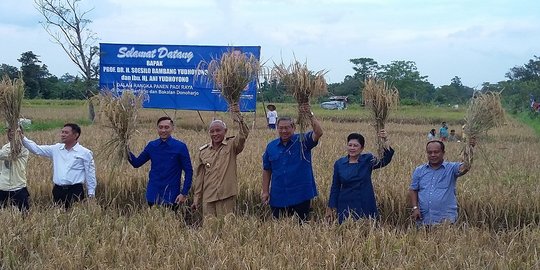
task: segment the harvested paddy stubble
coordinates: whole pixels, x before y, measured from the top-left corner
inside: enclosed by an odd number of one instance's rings
[[[537,269],[540,265],[540,189],[537,178],[540,167],[540,142],[533,132],[514,121],[490,131],[489,137],[476,145],[476,155],[488,157],[477,159],[471,171],[458,182],[459,221],[456,226],[442,226],[432,231],[416,230],[409,218],[406,194],[413,168],[425,161],[425,130],[432,126],[389,123],[385,127],[391,135],[396,152],[391,165],[374,173],[373,178],[381,218],[378,223],[363,221],[340,226],[323,222],[332,175],[331,164],[344,153],[344,137],[353,130],[373,130],[367,123],[338,123],[322,120],[325,134],[313,152],[313,168],[320,193],[313,203],[313,221],[301,227],[292,220],[271,221],[268,208],[260,203],[261,177],[261,157],[266,143],[278,135],[266,129],[264,116],[259,116],[242,155],[238,157],[239,178],[238,215],[233,218],[220,220],[200,228],[185,222],[183,217],[162,209],[148,209],[144,196],[149,166],[127,170],[111,179],[109,172],[112,165],[105,158],[96,158],[98,186],[95,205],[80,205],[68,212],[50,207],[51,165],[47,159],[31,157],[28,166],[28,183],[33,202],[31,212],[25,218],[11,209],[0,210],[0,269],[70,269],[93,268],[180,269],[351,269],[368,268],[391,269]],[[185,129],[200,122],[196,112],[183,112],[174,135],[186,142],[193,157],[200,145],[207,142],[207,130]],[[155,136],[155,120],[164,113],[160,110],[142,110],[139,117],[140,123],[146,123],[132,139],[132,147],[136,152]],[[108,137],[99,126],[85,126],[80,142],[99,154],[101,145]],[[54,143],[58,131],[31,132],[30,137],[41,143]],[[458,160],[462,143],[447,143],[446,155],[449,160]],[[58,113],[47,115],[32,108],[31,112],[42,117],[57,117]],[[367,142],[374,142],[376,134],[365,131]],[[366,144],[366,151],[376,151],[376,144]],[[204,112],[202,117],[211,118],[214,113]],[[341,112],[335,111],[333,117],[339,117]],[[401,116],[398,110],[392,117]]]

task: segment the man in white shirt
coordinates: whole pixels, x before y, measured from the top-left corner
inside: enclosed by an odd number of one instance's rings
[[[27,187],[26,169],[29,153],[29,152],[26,148],[22,147],[20,152],[16,159],[12,161],[11,152],[11,145],[9,142],[0,149],[0,203],[2,207],[9,205],[17,206],[19,210],[24,212],[29,210],[30,207],[29,202],[29,194]],[[10,128],[7,133],[9,141],[14,135],[14,131]]]
[[[96,183],[95,166],[92,152],[78,143],[78,139],[81,133],[81,128],[76,124],[68,123],[62,128],[60,136],[62,143],[58,143],[53,145],[39,145],[25,137],[23,139],[23,145],[31,152],[35,154],[50,158],[53,162],[53,178],[54,186],[52,191],[55,204],[63,204],[67,210],[73,202],[83,200],[85,197],[83,186],[84,181],[86,184],[88,197],[93,198],[95,194]]]
[[[276,124],[278,117],[278,116],[275,105],[270,104],[266,106],[269,110],[267,113],[268,128],[272,129],[276,129]]]

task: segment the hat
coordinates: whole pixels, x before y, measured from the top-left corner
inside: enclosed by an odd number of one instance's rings
[[[268,104],[267,107],[267,109],[271,110],[275,110],[276,108],[276,106],[272,104]]]

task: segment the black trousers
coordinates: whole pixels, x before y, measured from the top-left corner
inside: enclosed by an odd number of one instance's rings
[[[289,206],[287,207],[271,207],[273,217],[275,218],[279,218],[282,216],[290,216],[297,215],[302,222],[306,221],[308,220],[311,206],[310,205],[311,200],[307,200],[298,204]]]
[[[30,207],[29,202],[29,194],[28,190],[25,186],[24,188],[14,191],[1,191],[0,189],[0,203],[1,207],[6,207],[8,204],[13,206],[17,206],[20,211],[28,211]]]
[[[54,203],[59,205],[63,204],[66,209],[70,208],[73,203],[79,201],[83,200],[85,198],[83,185],[81,182],[80,184],[68,185],[61,186],[55,184],[52,191]]]

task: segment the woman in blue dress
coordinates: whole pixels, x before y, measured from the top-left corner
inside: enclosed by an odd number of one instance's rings
[[[350,134],[347,138],[347,145],[348,155],[337,160],[334,165],[333,181],[331,187],[327,212],[327,217],[335,217],[336,213],[340,224],[349,217],[355,220],[362,218],[378,218],[378,213],[374,191],[371,177],[373,170],[384,167],[390,163],[393,157],[394,151],[388,144],[386,131],[382,130],[377,135],[385,141],[384,155],[380,160],[370,153],[363,153],[365,143],[365,139],[361,134],[355,133]]]

